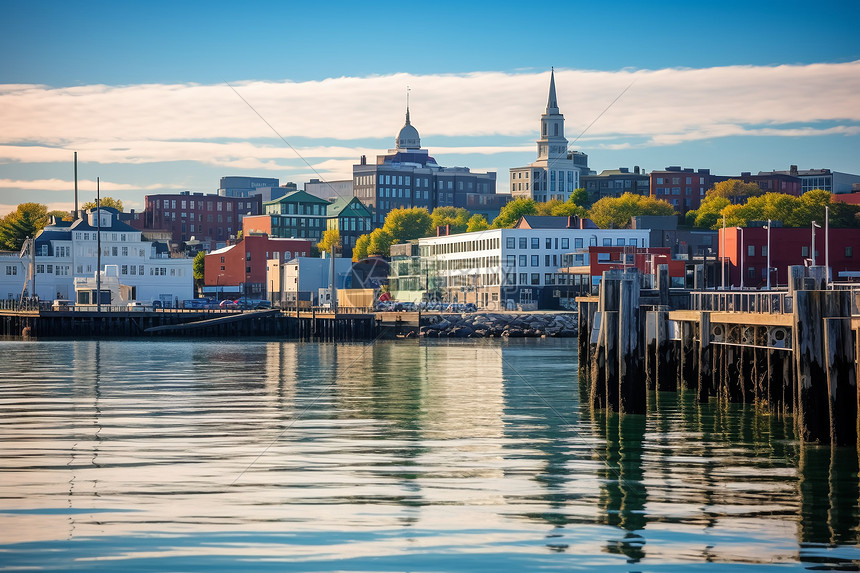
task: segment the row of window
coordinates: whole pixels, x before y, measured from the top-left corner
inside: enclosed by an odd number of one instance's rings
[[[197,214],[196,219],[193,213],[188,217],[186,212],[180,212],[180,220],[188,220],[192,221],[203,222],[203,214]],[[177,221],[177,212],[163,212],[163,221]],[[206,218],[206,222],[211,223],[215,223],[215,217],[211,214],[207,214]],[[219,213],[217,216],[217,222],[220,223],[224,222],[225,216]],[[228,214],[226,217],[226,222],[232,223],[233,219],[232,215]]]
[[[219,211],[233,211],[233,202],[227,201],[205,201],[205,210],[212,211],[216,209]],[[179,203],[181,209],[204,209],[204,200],[181,200]],[[162,205],[163,209],[177,209],[177,200],[163,199]],[[240,201],[236,203],[238,212],[246,208],[252,208],[255,203],[250,201],[246,202]]]
[[[102,241],[107,241],[109,240],[114,242],[118,241],[123,242],[129,241],[134,242],[139,242],[139,235],[136,233],[114,233],[102,232]],[[90,241],[88,240],[97,241],[98,237],[98,232],[75,232],[75,241]]]
[[[665,183],[673,185],[681,185],[681,177],[656,177],[656,185],[661,185]],[[694,184],[693,177],[689,176],[685,178],[685,183],[688,185]],[[697,178],[699,184],[704,185],[705,183],[705,178],[698,176]]]
[[[303,215],[326,216],[326,212],[327,206],[322,204],[316,203],[312,204],[289,202],[267,205],[265,209],[266,214],[292,214]]]

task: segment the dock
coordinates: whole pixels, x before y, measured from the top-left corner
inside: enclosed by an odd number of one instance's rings
[[[595,408],[630,414],[645,414],[648,391],[694,392],[701,403],[713,399],[749,404],[775,414],[793,416],[798,434],[805,442],[858,447],[858,358],[860,354],[860,290],[828,288],[824,267],[790,267],[790,283],[787,291],[682,291],[670,296],[667,268],[658,268],[656,289],[641,289],[642,277],[637,270],[604,272],[598,297],[578,297],[580,396]]]

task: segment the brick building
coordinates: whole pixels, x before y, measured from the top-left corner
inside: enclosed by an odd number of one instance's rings
[[[289,239],[250,235],[235,244],[213,251],[205,256],[204,293],[219,299],[244,297],[256,299],[268,299],[267,270],[267,260],[274,259],[283,261],[309,256],[311,248],[311,241],[307,239]]]

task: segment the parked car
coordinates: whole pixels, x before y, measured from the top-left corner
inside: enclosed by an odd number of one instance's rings
[[[127,304],[127,309],[130,311],[144,311],[145,307],[143,303],[139,301],[132,301]]]

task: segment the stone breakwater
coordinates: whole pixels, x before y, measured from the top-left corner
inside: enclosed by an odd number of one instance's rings
[[[428,338],[470,338],[493,337],[539,337],[543,336],[560,337],[577,336],[577,317],[575,313],[541,313],[537,314],[521,313],[474,313],[464,314],[422,315],[422,325],[419,330],[419,335]]]

